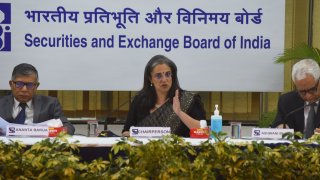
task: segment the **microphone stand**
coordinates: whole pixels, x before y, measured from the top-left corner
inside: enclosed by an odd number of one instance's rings
[[[305,108],[306,107],[310,105],[308,104],[303,106],[302,106],[295,109],[291,111],[285,116],[283,125],[283,129],[286,129],[287,127],[288,117],[300,110]]]
[[[109,130],[108,129],[108,123],[110,118],[107,116],[104,122],[104,130],[99,133],[98,137],[120,137],[120,136],[116,134]],[[134,96],[130,98],[128,99],[130,100],[127,100],[123,103],[119,105],[116,109],[112,109],[112,111],[110,113],[111,116],[114,112],[119,111],[120,108],[129,103],[130,103]],[[111,121],[113,122],[117,121],[116,120],[116,118]],[[119,124],[121,124],[120,122]]]
[[[111,117],[113,113],[120,110],[120,108],[121,108],[131,102],[134,96],[130,98],[128,99],[130,100],[127,100],[119,105],[117,108],[111,110],[111,112],[109,114]],[[107,116],[104,123],[104,130],[108,130],[108,124],[110,118],[111,120],[111,118]],[[113,117],[111,121],[114,122],[116,121],[116,117],[114,120]]]

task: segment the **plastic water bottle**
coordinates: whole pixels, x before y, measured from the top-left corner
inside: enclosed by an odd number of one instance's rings
[[[200,120],[200,128],[202,129],[207,128],[207,121],[205,120]]]
[[[211,116],[211,131],[213,131],[217,133],[221,132],[222,130],[222,117],[223,116],[219,115],[218,105],[216,104],[215,106],[214,115]]]

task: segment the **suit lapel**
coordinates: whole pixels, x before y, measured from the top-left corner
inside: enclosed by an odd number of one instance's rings
[[[33,119],[33,123],[37,123],[39,119],[40,111],[40,110],[42,106],[41,102],[42,104],[42,102],[39,98],[39,96],[35,95],[33,99],[33,104],[34,112]]]
[[[296,119],[298,119],[298,123],[297,127],[304,127],[302,129],[302,133],[305,125],[305,124],[304,107],[303,109],[302,107],[301,112],[302,113],[297,113],[298,118]],[[300,107],[304,106],[304,102],[302,102]]]
[[[316,122],[315,123],[315,127],[319,128],[320,126],[320,110],[319,106],[320,108],[320,103],[318,103],[317,108],[317,112],[315,120]]]
[[[304,107],[305,103],[304,101],[296,91],[295,97],[296,99],[295,103],[297,103],[297,107],[294,108],[298,108],[302,107],[303,108],[296,113],[295,114],[295,121],[294,128],[295,126],[295,131],[299,131],[303,132],[305,124],[304,121],[305,121],[304,110],[303,105]]]
[[[5,114],[5,117],[10,117],[10,119],[5,119],[11,123],[13,123],[14,120],[12,116],[13,110],[14,99],[12,95],[10,96],[8,97],[10,98],[7,98],[8,107],[7,105],[8,108],[9,106],[8,111],[5,112],[6,116]]]

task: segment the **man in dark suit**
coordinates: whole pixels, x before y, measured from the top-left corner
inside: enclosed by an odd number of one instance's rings
[[[271,127],[275,128],[276,127],[281,128],[287,125],[290,128],[294,129],[295,132],[299,131],[299,132],[303,133],[305,138],[309,138],[316,132],[320,132],[320,111],[319,104],[320,92],[319,87],[320,69],[318,63],[313,60],[309,59],[305,59],[298,62],[293,66],[292,71],[292,78],[294,85],[295,83],[296,90],[284,94],[280,96],[278,103],[278,111],[275,119],[271,126]]]
[[[75,129],[71,123],[67,119],[64,115],[60,104],[57,98],[47,96],[37,95],[36,94],[37,89],[39,85],[38,77],[38,73],[35,67],[29,64],[23,63],[16,66],[13,71],[11,79],[9,82],[11,89],[11,94],[3,97],[0,100],[0,117],[11,123],[18,123],[22,124],[37,123],[43,122],[52,119],[60,119],[67,130],[67,134],[74,134]],[[22,120],[21,122],[21,116],[23,116]]]

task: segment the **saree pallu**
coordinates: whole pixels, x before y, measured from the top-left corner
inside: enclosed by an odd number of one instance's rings
[[[165,103],[144,119],[139,122],[138,122],[136,126],[145,127],[169,127],[171,128],[171,132],[172,134],[176,134],[176,132],[183,122],[180,119],[175,113],[173,109],[172,105],[170,101],[168,101]],[[194,97],[195,94],[190,92],[184,91],[180,94],[180,105],[181,109],[183,112],[187,112],[193,101]]]

